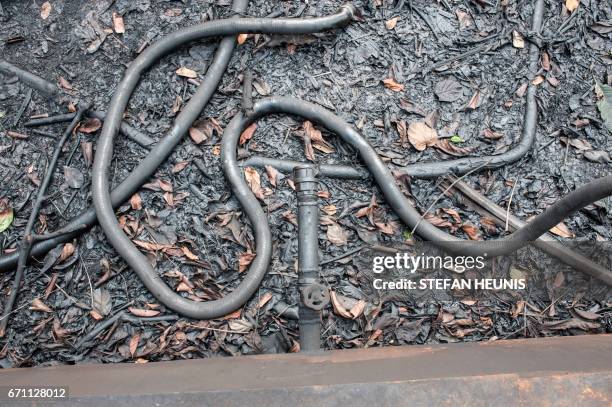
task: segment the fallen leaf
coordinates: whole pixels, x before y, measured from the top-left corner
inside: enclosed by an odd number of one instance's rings
[[[584,321],[576,318],[572,318],[564,321],[549,321],[544,323],[543,327],[550,330],[558,330],[575,329],[579,329],[587,331],[591,329],[597,329],[601,326],[599,323]]]
[[[263,96],[267,96],[271,94],[272,90],[268,84],[264,81],[258,78],[255,78],[253,82],[253,86],[256,90],[259,95]]]
[[[496,132],[488,128],[483,131],[483,133],[484,137],[491,140],[498,140],[502,138],[503,136],[503,134],[499,132]]]
[[[240,45],[244,44],[246,41],[248,37],[248,34],[238,34],[237,39],[237,43]]]
[[[580,0],[565,0],[565,6],[567,10],[571,13],[572,12],[578,8],[580,3]]]
[[[566,238],[572,238],[575,236],[563,222],[562,222],[550,229],[550,232],[558,236]]]
[[[464,90],[462,86],[452,77],[439,81],[436,85],[435,88],[435,93],[438,98],[440,102],[452,102],[462,97]]]
[[[450,155],[457,156],[464,156],[472,153],[473,149],[469,147],[460,147],[446,139],[442,139],[435,142],[434,146],[444,152]]]
[[[544,76],[540,75],[537,75],[532,82],[532,84],[536,86],[540,84],[545,80]]]
[[[271,292],[267,291],[261,296],[256,307],[258,309],[259,309],[266,305],[265,304],[269,302],[272,297],[273,297]]]
[[[467,106],[470,109],[474,110],[479,106],[480,98],[481,93],[480,90],[476,90],[476,91],[472,97],[471,98]]]
[[[72,167],[64,166],[64,175],[66,183],[70,188],[76,189],[80,189],[83,185],[85,181],[83,174],[77,169]]]
[[[96,118],[88,118],[79,126],[78,130],[79,132],[89,134],[97,131],[98,130],[102,127],[102,123],[100,119]]]
[[[399,17],[395,17],[390,19],[385,22],[385,25],[388,30],[390,30],[394,29],[397,24],[398,20],[399,22]]]
[[[114,30],[117,34],[121,34],[125,33],[125,28],[124,21],[122,15],[119,14],[115,12],[112,13],[112,18]]]
[[[191,69],[185,67],[181,67],[176,70],[176,74],[179,76],[194,79],[198,77],[197,72]]]
[[[263,191],[261,187],[261,181],[260,176],[256,169],[251,167],[245,167],[244,172],[245,178],[251,190],[256,197],[260,199],[264,199]]]
[[[86,163],[87,167],[91,167],[93,160],[93,143],[88,141],[82,141],[80,144],[85,163]]]
[[[606,152],[601,150],[597,150],[593,151],[588,151],[584,152],[584,157],[588,160],[592,162],[599,163],[608,163],[612,162],[609,153]]]
[[[334,311],[338,315],[344,318],[355,319],[362,315],[366,305],[368,304],[363,300],[357,300],[338,294],[334,291],[330,292],[331,301]]]
[[[43,301],[38,298],[35,298],[32,302],[30,308],[30,310],[41,312],[52,313],[53,311],[50,307],[43,303]]]
[[[14,215],[13,208],[9,204],[8,199],[4,198],[0,198],[0,233],[1,233],[8,229],[12,223],[14,219]]]
[[[270,184],[275,187],[277,186],[277,180],[279,173],[280,172],[273,167],[269,165],[265,165],[266,174],[267,174]]]
[[[596,93],[598,97],[597,107],[603,120],[605,125],[610,132],[612,132],[612,87],[605,84],[596,84]]]
[[[314,127],[310,121],[305,121],[303,127],[304,131],[306,135],[307,135],[311,142],[313,147],[322,152],[328,154],[335,152],[334,148],[328,143],[324,140],[321,132]]]
[[[142,201],[140,195],[137,193],[135,193],[130,199],[130,205],[133,210],[141,210],[142,208]]]
[[[347,244],[347,235],[343,228],[337,223],[333,223],[327,227],[327,237],[330,242],[335,245],[341,246]]]
[[[58,263],[60,263],[64,261],[70,257],[75,251],[75,246],[71,243],[66,243],[64,245],[58,261]]]
[[[337,211],[337,207],[334,205],[326,205],[321,207],[322,211],[326,214],[330,216],[331,216],[335,215]]]
[[[474,226],[466,223],[461,226],[461,228],[467,235],[470,240],[482,240],[482,237],[477,227]]]
[[[241,273],[245,271],[251,263],[256,256],[256,254],[249,252],[244,252],[240,254],[239,259],[239,273]]]
[[[129,342],[129,351],[131,356],[133,357],[137,351],[138,345],[140,341],[140,333],[136,333],[136,334],[132,336]]]
[[[189,163],[189,161],[184,161],[177,163],[173,166],[171,171],[172,171],[173,174],[176,174],[180,172],[184,169],[186,168]]]
[[[522,35],[517,31],[515,29],[512,33],[512,43],[515,48],[517,48],[521,49],[525,47],[525,42]]]
[[[239,141],[239,145],[242,145],[252,138],[257,128],[257,127],[256,123],[254,123],[249,126],[241,133]]]
[[[427,147],[435,145],[438,139],[437,131],[433,129],[423,122],[414,122],[409,125],[407,132],[408,139],[417,151],[424,151]]]
[[[52,10],[52,6],[50,2],[48,1],[47,1],[43,3],[40,10],[40,15],[43,20],[45,20],[49,17]]]
[[[603,316],[595,312],[587,311],[576,308],[572,310],[581,318],[588,320],[597,320]]]
[[[160,313],[159,311],[152,309],[142,309],[133,307],[129,307],[128,309],[130,313],[131,313],[136,316],[141,317],[153,317],[159,315]]]
[[[517,97],[523,97],[527,91],[528,85],[527,83],[522,83],[524,84],[521,84],[515,93]]]
[[[395,92],[399,92],[404,90],[405,89],[404,85],[401,84],[397,82],[392,78],[388,78],[383,80],[384,86],[389,89]]]
[[[59,78],[59,83],[62,88],[69,91],[72,90],[74,90],[73,86],[64,78],[61,75]]]
[[[550,57],[548,53],[545,51],[544,51],[541,56],[541,62],[542,68],[546,71],[550,71],[551,67]]]
[[[173,188],[172,184],[168,181],[162,179],[158,179],[157,182],[158,185],[160,189],[166,192],[173,192]]]
[[[112,300],[110,294],[106,289],[102,288],[98,288],[93,291],[92,300],[92,308],[96,311],[101,315],[105,316],[109,314],[112,309]]]
[[[199,260],[198,256],[191,252],[188,247],[183,246],[182,245],[181,250],[185,257],[189,258],[188,259],[196,261]]]

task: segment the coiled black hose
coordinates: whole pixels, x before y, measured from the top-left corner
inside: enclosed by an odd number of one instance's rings
[[[153,175],[158,166],[167,158],[186,133],[189,127],[201,113],[216,90],[226,70],[236,45],[236,39],[234,35],[229,35],[220,41],[219,46],[202,82],[188,102],[180,111],[172,127],[151,150],[151,151],[130,175],[112,190],[111,197],[111,204],[116,208],[131,197],[149,177]],[[30,254],[35,257],[43,255],[61,243],[69,241],[97,223],[95,208],[91,207],[66,225],[61,229],[71,231],[34,244]],[[0,257],[0,271],[7,271],[15,268],[18,260],[18,252]],[[238,16],[246,11],[248,0],[234,0],[232,8]],[[154,59],[148,63],[154,63]]]
[[[369,171],[394,212],[422,238],[451,252],[467,256],[478,256],[485,255],[492,257],[511,253],[535,240],[573,212],[583,207],[612,194],[612,175],[595,180],[577,189],[552,205],[526,225],[505,238],[487,241],[465,241],[447,233],[422,219],[421,215],[411,204],[398,187],[392,174],[373,148],[356,129],[338,116],[318,105],[292,97],[269,97],[255,103],[249,116],[239,113],[230,123],[225,130],[222,145],[223,168],[235,194],[244,196],[250,193],[245,181],[241,176],[239,182],[235,179],[238,168],[236,153],[239,137],[243,130],[256,120],[266,115],[282,113],[298,116],[317,123],[338,136],[345,142],[355,148],[364,164]]]
[[[109,186],[108,170],[113,154],[113,143],[130,97],[144,72],[165,54],[190,41],[213,36],[234,35],[242,33],[304,34],[324,31],[348,24],[357,12],[352,5],[344,5],[337,13],[330,16],[306,19],[278,19],[260,18],[217,20],[182,29],[165,37],[145,50],[128,68],[111,101],[97,147],[92,173],[93,199],[98,220],[111,244],[129,265],[133,268],[149,291],[162,303],[174,311],[191,318],[208,319],[222,316],[233,311],[247,301],[257,289],[266,272],[271,256],[271,233],[264,212],[248,187],[237,165],[231,168],[225,167],[226,175],[239,201],[254,227],[257,254],[239,287],[221,299],[208,302],[195,302],[182,297],[167,286],[145,257],[122,231],[115,217]],[[137,177],[130,186],[140,186],[166,158],[176,143],[164,147],[156,148],[131,172]],[[185,129],[177,136],[182,136],[197,116],[190,119],[177,118],[173,130],[177,128]],[[209,91],[214,91],[214,87],[207,87]]]

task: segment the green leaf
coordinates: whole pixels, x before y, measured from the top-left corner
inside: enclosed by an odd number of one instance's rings
[[[409,240],[412,239],[413,235],[411,231],[405,229],[402,235],[405,240]]]
[[[465,141],[460,136],[456,135],[455,135],[450,138],[450,140],[451,142],[456,143],[464,143]]]
[[[601,99],[597,102],[597,106],[600,112],[602,118],[607,129],[612,133],[612,87],[605,84],[597,84],[596,86],[598,95],[601,95]]]
[[[13,213],[13,209],[9,207],[7,207],[1,212],[0,213],[0,233],[5,231],[12,224],[14,217]]]

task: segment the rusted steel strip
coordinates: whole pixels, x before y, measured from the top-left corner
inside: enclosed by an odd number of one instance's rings
[[[84,403],[100,406],[199,405],[249,406],[256,405],[366,405],[435,405],[451,403],[455,405],[532,405],[536,403],[547,405],[609,405],[612,401],[612,335],[579,336],[426,346],[391,347],[325,352],[318,355],[292,354],[251,356],[140,364],[104,365],[100,364],[0,370],[1,386],[69,386],[70,397],[64,405],[80,405]]]

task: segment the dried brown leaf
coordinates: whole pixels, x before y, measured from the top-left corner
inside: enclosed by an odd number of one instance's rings
[[[179,76],[194,79],[198,77],[197,72],[191,69],[184,67],[180,67],[174,72]]]
[[[43,301],[38,298],[35,298],[32,302],[30,306],[30,310],[41,312],[52,313],[53,311],[50,307],[46,305]]]
[[[433,129],[423,122],[414,122],[409,125],[407,132],[408,139],[417,151],[424,151],[427,147],[435,145],[438,139],[437,131]]]
[[[152,309],[142,309],[133,307],[129,307],[128,309],[130,313],[138,317],[153,317],[159,315],[160,313],[159,311]]]
[[[384,86],[389,89],[395,92],[399,92],[404,90],[405,86],[397,82],[393,78],[383,79]]]
[[[123,16],[115,12],[112,13],[112,18],[114,30],[117,34],[121,34],[125,33],[125,27],[124,23]]]
[[[252,138],[257,128],[257,127],[256,123],[253,123],[243,131],[240,137],[239,141],[239,145],[243,145],[244,143]]]
[[[239,273],[241,273],[245,271],[252,262],[253,260],[256,256],[256,254],[249,252],[244,252],[240,254],[239,259]]]

